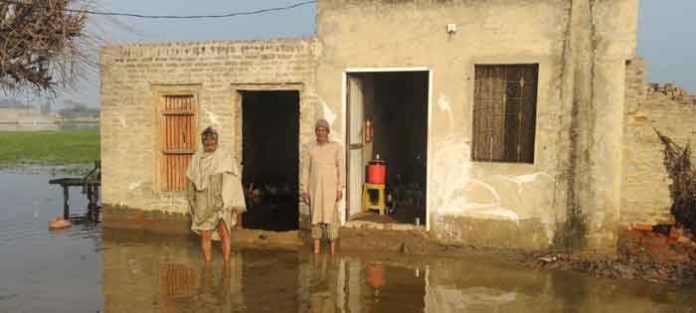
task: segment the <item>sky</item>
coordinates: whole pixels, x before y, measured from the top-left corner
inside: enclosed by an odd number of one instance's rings
[[[183,42],[217,40],[259,39],[281,37],[305,37],[313,35],[315,27],[315,4],[308,4],[294,9],[251,16],[244,16],[221,19],[189,20],[148,20],[129,18],[95,17],[90,31],[97,36],[102,43],[162,42],[175,41]],[[696,94],[696,20],[692,17],[696,11],[696,0],[641,0],[637,54],[648,61],[648,77],[650,81],[660,83],[673,82]],[[96,10],[152,15],[197,15],[218,14],[286,6],[301,2],[301,0],[141,0],[94,0],[97,5]],[[98,68],[92,68],[86,78],[73,88],[62,93],[61,100],[73,100],[95,108],[99,104]]]

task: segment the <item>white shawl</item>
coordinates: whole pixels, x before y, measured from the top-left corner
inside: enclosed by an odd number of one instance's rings
[[[246,209],[243,188],[241,182],[241,175],[238,164],[232,154],[226,149],[219,147],[216,151],[209,153],[203,151],[199,151],[194,154],[187,170],[186,176],[194,184],[196,191],[201,191],[208,188],[209,176],[219,174],[223,174],[222,196],[225,209],[231,209],[245,211]]]

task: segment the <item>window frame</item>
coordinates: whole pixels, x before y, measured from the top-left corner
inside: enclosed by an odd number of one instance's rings
[[[470,156],[473,162],[512,164],[527,164],[532,165],[536,163],[537,130],[539,103],[539,84],[540,64],[536,62],[521,62],[517,63],[474,63],[473,68],[472,104],[471,151]],[[509,85],[510,81],[507,77],[508,73],[515,70],[520,71],[521,78],[530,77],[532,83],[528,94],[523,96],[524,84],[517,87],[520,91],[520,96],[516,105],[518,120],[524,117],[531,118],[531,122],[527,122],[518,126],[516,145],[517,157],[509,157],[510,149],[506,143],[510,130],[506,127],[501,130],[502,145],[496,149],[502,152],[500,158],[486,158],[481,156],[480,147],[486,145],[479,145],[479,133],[485,133],[487,129],[480,129],[478,124],[486,120],[490,123],[491,118],[486,119],[479,116],[488,112],[481,112],[485,105],[481,104],[480,87],[480,70],[486,70],[486,68],[502,70],[506,73],[503,79],[502,102],[502,125],[512,116],[508,111],[512,106],[507,97],[511,89]],[[530,145],[526,150],[527,158],[522,153],[524,141]],[[525,105],[532,111],[524,115],[522,110]],[[531,128],[523,126],[531,124]]]

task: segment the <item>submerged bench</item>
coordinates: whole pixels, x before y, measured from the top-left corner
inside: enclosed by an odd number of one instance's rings
[[[69,217],[69,187],[82,187],[82,193],[87,195],[88,202],[88,212],[95,212],[98,206],[101,182],[100,163],[101,162],[97,161],[93,170],[83,177],[76,177],[52,179],[49,180],[49,184],[54,185],[60,185],[63,189],[64,202],[63,211],[63,217],[67,220]]]

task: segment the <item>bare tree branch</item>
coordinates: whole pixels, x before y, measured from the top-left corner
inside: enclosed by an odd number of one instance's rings
[[[25,0],[20,3],[0,3],[0,87],[6,91],[13,91],[21,89],[34,89],[38,91],[45,91],[54,92],[57,87],[66,85],[71,82],[79,75],[81,68],[88,64],[86,45],[90,41],[85,31],[87,19],[87,14],[70,12],[65,10],[77,4],[76,0]]]
[[[670,211],[674,217],[676,224],[690,231],[696,237],[696,172],[691,161],[691,151],[689,142],[684,148],[680,147],[673,140],[654,129],[664,146],[664,152],[663,164],[672,182],[670,186],[670,192],[673,203]]]

